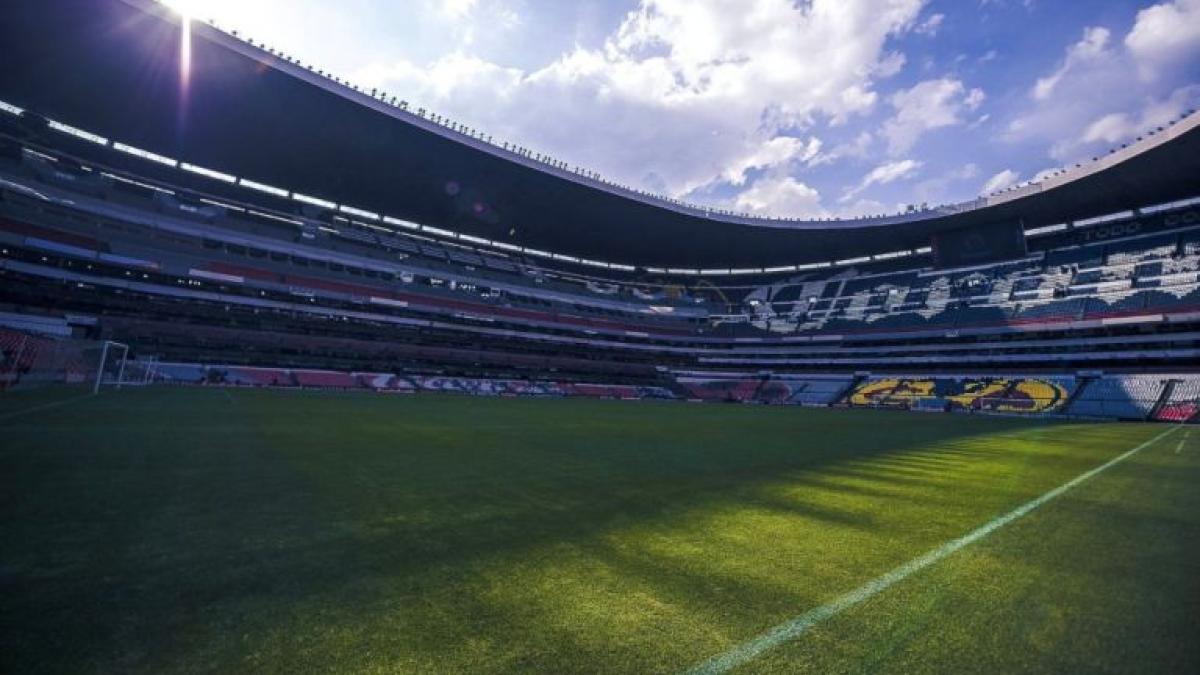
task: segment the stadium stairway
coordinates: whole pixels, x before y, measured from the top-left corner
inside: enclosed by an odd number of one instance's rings
[[[856,374],[853,378],[840,393],[832,399],[831,406],[850,406],[849,400],[851,396],[859,387],[862,383],[869,379],[869,375]]]
[[[769,382],[771,377],[765,377],[760,379],[754,391],[748,399],[749,401],[765,402],[762,396],[762,392]]]
[[[1175,390],[1180,381],[1176,379],[1171,379],[1166,382],[1161,394],[1155,403],[1147,417],[1148,420],[1156,420],[1160,419],[1160,412],[1172,399]]]
[[[1090,375],[1078,375],[1073,389],[1061,409],[1062,411],[1070,410],[1079,397],[1096,378]]]
[[[687,400],[693,397],[688,389],[673,377],[663,377],[660,381],[658,386],[662,386],[673,394],[678,400]]]

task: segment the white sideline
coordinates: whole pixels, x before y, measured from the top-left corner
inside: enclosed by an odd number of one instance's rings
[[[906,563],[823,605],[776,626],[765,633],[697,665],[686,671],[690,675],[715,675],[745,664],[772,649],[803,634],[818,624],[864,601],[915,573],[935,564],[967,546],[980,540],[1111,467],[1118,464],[1181,428],[1175,426],[1099,466],[989,522],[966,535],[948,542]]]
[[[0,420],[5,420],[40,411],[65,405],[77,401],[97,395],[93,393],[87,393],[82,395],[48,403],[2,414],[0,414]]]

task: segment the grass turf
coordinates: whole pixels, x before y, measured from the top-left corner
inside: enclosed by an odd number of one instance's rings
[[[111,393],[0,420],[0,672],[616,672],[679,672],[828,601],[1160,434],[1166,427],[868,411],[564,400],[521,400],[201,389],[147,389]],[[1177,432],[1037,511],[743,667],[744,672],[1195,672],[1200,669],[1200,430]],[[0,413],[47,401],[4,397]]]

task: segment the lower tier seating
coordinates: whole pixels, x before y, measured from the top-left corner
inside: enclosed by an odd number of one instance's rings
[[[1066,376],[1005,377],[948,376],[914,376],[910,377],[873,377],[857,386],[848,399],[851,406],[884,407],[925,410],[963,410],[1034,414],[1056,413],[1061,411],[1075,388],[1075,378]]]
[[[1069,412],[1076,415],[1127,419],[1146,419],[1149,415],[1163,393],[1167,380],[1160,376],[1106,376],[1090,381],[1075,400],[1070,408]]]

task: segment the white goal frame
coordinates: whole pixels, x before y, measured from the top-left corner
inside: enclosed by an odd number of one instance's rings
[[[109,362],[109,356],[119,350],[120,358],[115,385],[118,390],[123,382],[125,369],[129,353],[129,346],[123,343],[106,340],[103,345],[100,361],[97,368],[96,377],[93,388],[93,394],[98,394],[104,381],[106,366]]]

